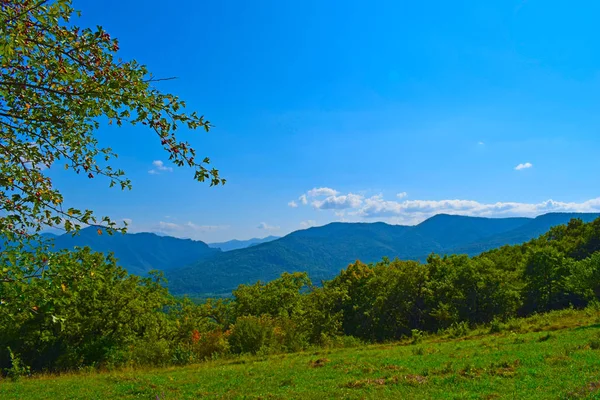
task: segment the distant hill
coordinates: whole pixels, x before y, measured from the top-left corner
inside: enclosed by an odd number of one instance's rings
[[[578,218],[586,222],[590,222],[600,217],[600,214],[594,213],[551,213],[542,215],[530,220],[525,224],[515,229],[495,235],[467,245],[457,246],[452,249],[454,253],[476,254],[506,245],[521,244],[545,233],[553,226],[565,224],[573,218]]]
[[[242,283],[252,283],[259,280],[266,281],[276,278],[283,272],[306,271],[314,281],[331,278],[350,263],[358,259],[364,262],[375,262],[385,256],[393,258],[424,260],[432,252],[443,254],[462,253],[473,255],[507,244],[523,243],[546,232],[551,226],[564,224],[574,217],[589,221],[598,218],[600,214],[555,213],[534,218],[483,218],[447,215],[437,215],[415,226],[390,225],[383,223],[335,223],[294,232],[280,239],[246,248],[224,252],[212,258],[203,260],[193,265],[167,272],[170,288],[174,293],[203,294],[226,294]]]
[[[45,238],[52,239],[60,235],[58,235],[54,233],[48,232],[43,232],[39,235]]]
[[[263,243],[269,242],[280,238],[276,236],[268,236],[264,238],[254,238],[247,240],[231,240],[226,242],[214,243],[209,243],[208,246],[212,248],[217,248],[224,252],[234,250],[246,248],[252,246]]]
[[[88,246],[95,251],[102,252],[113,252],[119,264],[133,274],[144,275],[152,269],[158,269],[166,272],[174,268],[178,268],[218,255],[221,251],[210,247],[204,242],[158,235],[151,233],[119,234],[109,235],[105,233],[99,236],[96,228],[85,228],[80,231],[79,235],[73,236],[66,234],[59,236],[54,236],[55,249],[71,249],[76,246],[82,247]]]

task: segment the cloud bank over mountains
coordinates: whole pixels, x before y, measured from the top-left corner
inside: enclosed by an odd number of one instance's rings
[[[580,202],[564,202],[551,199],[537,203],[508,202],[483,203],[479,201],[464,199],[426,200],[409,200],[406,192],[397,193],[394,200],[387,199],[381,194],[370,196],[352,193],[343,194],[339,191],[331,188],[323,187],[311,189],[299,197],[301,204],[320,211],[335,210],[333,216],[365,221],[384,220],[388,222],[412,224],[420,222],[434,215],[442,213],[449,214],[485,217],[500,217],[521,216],[532,217],[551,212],[600,212],[600,197]],[[298,207],[297,202],[292,202]]]

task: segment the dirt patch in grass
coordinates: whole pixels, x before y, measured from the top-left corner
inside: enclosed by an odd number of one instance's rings
[[[375,379],[368,378],[370,379],[366,379],[351,381],[345,384],[344,387],[353,389],[366,387],[367,386],[378,386],[385,385],[387,382],[386,378],[373,378]]]
[[[491,363],[488,369],[488,374],[493,376],[497,376],[501,377],[510,378],[514,377],[520,364],[520,360],[516,360],[511,363],[507,361],[499,363],[500,364]]]
[[[589,383],[583,387],[580,388],[572,392],[569,392],[566,397],[569,398],[584,398],[588,397],[593,393],[600,391],[600,381],[595,381]]]
[[[319,359],[310,361],[308,365],[312,368],[319,368],[325,366],[330,360],[325,358],[321,358]]]
[[[406,367],[391,364],[389,365],[385,365],[383,368],[383,369],[395,371],[403,371],[407,369]]]
[[[484,373],[485,369],[481,368],[477,368],[471,365],[468,365],[458,371],[458,374],[464,378],[473,379],[481,377]]]
[[[564,355],[559,355],[555,356],[549,356],[545,357],[545,363],[552,366],[562,366],[567,365],[572,361],[571,357]]]
[[[416,386],[421,385],[427,383],[428,379],[426,376],[419,375],[415,374],[411,374],[403,376],[403,381],[404,383],[409,385]]]
[[[412,386],[418,386],[427,383],[428,379],[426,376],[419,375],[415,374],[409,374],[405,375],[396,375],[391,377],[385,378],[370,378],[359,380],[351,381],[342,386],[349,388],[363,388],[369,386],[378,386],[389,385],[404,384]]]
[[[538,338],[538,342],[543,342],[547,341],[553,337],[553,335],[549,333],[548,333]]]

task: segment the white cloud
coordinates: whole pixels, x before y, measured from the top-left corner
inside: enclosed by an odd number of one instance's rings
[[[313,227],[317,225],[317,222],[314,220],[306,220],[308,221],[304,221],[300,222],[300,226],[303,228],[308,228]]]
[[[338,196],[333,195],[328,197],[323,200],[316,200],[311,203],[314,208],[323,210],[330,209],[334,209],[338,210],[350,208],[355,208],[361,205],[363,200],[363,196],[350,193],[348,195],[344,195]]]
[[[160,173],[160,171],[172,172],[173,171],[173,167],[168,167],[164,165],[163,161],[159,160],[155,160],[151,163],[155,168],[152,169],[148,171],[149,174],[156,175]]]
[[[332,196],[336,196],[335,195],[339,194],[339,192],[333,189],[325,187],[320,187],[322,188],[314,188],[308,191],[306,194],[309,197]]]
[[[310,203],[313,207],[323,209],[339,209],[350,208],[358,206],[362,200],[363,196],[350,193],[347,195],[338,196],[340,192],[334,189],[326,187],[322,187],[318,188],[314,188],[301,195],[298,199],[299,203],[306,206],[309,202],[308,198],[322,198],[319,200],[314,200]],[[295,201],[292,201],[287,204],[294,209],[299,204]]]
[[[276,231],[280,229],[280,227],[278,226],[271,226],[264,222],[262,222],[256,227],[259,229],[260,229],[268,231]]]
[[[29,160],[23,157],[20,157],[20,160],[23,166],[27,169],[34,169],[39,171],[43,171],[49,168],[48,166],[41,162],[35,164],[35,165]]]
[[[174,232],[183,230],[183,227],[180,225],[175,223],[169,222],[160,221],[158,224],[158,230],[162,232]]]
[[[396,194],[396,199],[388,200],[381,194],[369,197],[353,193],[333,195],[324,198],[312,200],[311,205],[318,210],[330,210],[337,220],[358,222],[363,221],[371,221],[375,219],[395,224],[415,224],[437,214],[448,214],[487,217],[508,217],[523,216],[532,217],[551,212],[581,212],[600,213],[600,197],[581,202],[563,202],[550,199],[537,203],[511,202],[501,202],[483,203],[475,200],[461,199],[427,200],[406,200],[407,194],[403,192]]]
[[[230,227],[227,225],[198,225],[188,221],[188,222],[184,224],[184,227],[200,232],[206,232],[218,230],[228,229]]]
[[[478,145],[484,145],[486,144],[482,141],[480,141],[479,140]]]
[[[515,169],[516,170],[521,170],[530,168],[534,167],[532,166],[534,165],[528,162],[526,163],[522,163],[516,166]]]
[[[169,172],[173,170],[172,167],[166,167],[163,162],[164,161],[158,160],[154,160],[152,164],[159,170],[162,171],[169,171]]]
[[[565,202],[550,200],[538,203],[501,202],[491,203],[482,203],[471,200],[415,200],[399,202],[385,200],[380,196],[375,196],[365,200],[364,205],[355,211],[355,215],[365,218],[400,217],[410,220],[422,220],[439,213],[486,217],[503,216],[535,216],[550,212],[600,212],[600,198],[592,199],[581,203]]]
[[[163,233],[180,234],[177,236],[181,236],[181,234],[185,233],[191,236],[195,233],[202,232],[206,232],[218,230],[228,229],[230,227],[227,225],[198,225],[190,221],[180,224],[175,223],[171,222],[160,221],[154,230]]]

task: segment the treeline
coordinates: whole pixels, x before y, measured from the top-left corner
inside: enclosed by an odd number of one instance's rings
[[[124,365],[154,365],[181,364],[234,354],[296,351],[312,346],[342,346],[362,341],[388,341],[426,332],[467,329],[471,326],[567,307],[584,307],[600,297],[600,219],[587,224],[574,218],[568,225],[555,227],[539,238],[518,246],[506,246],[471,258],[463,255],[443,256],[431,255],[425,263],[385,259],[369,266],[358,261],[345,269],[335,278],[315,287],[304,273],[284,274],[278,279],[265,284],[241,285],[234,291],[231,299],[206,301],[200,304],[170,296],[159,273],[146,278],[129,275],[110,257],[84,250],[58,253],[49,264],[43,278],[20,285],[5,281],[0,284],[0,368],[9,372],[17,366],[23,370],[67,370],[84,367],[110,367]]]

